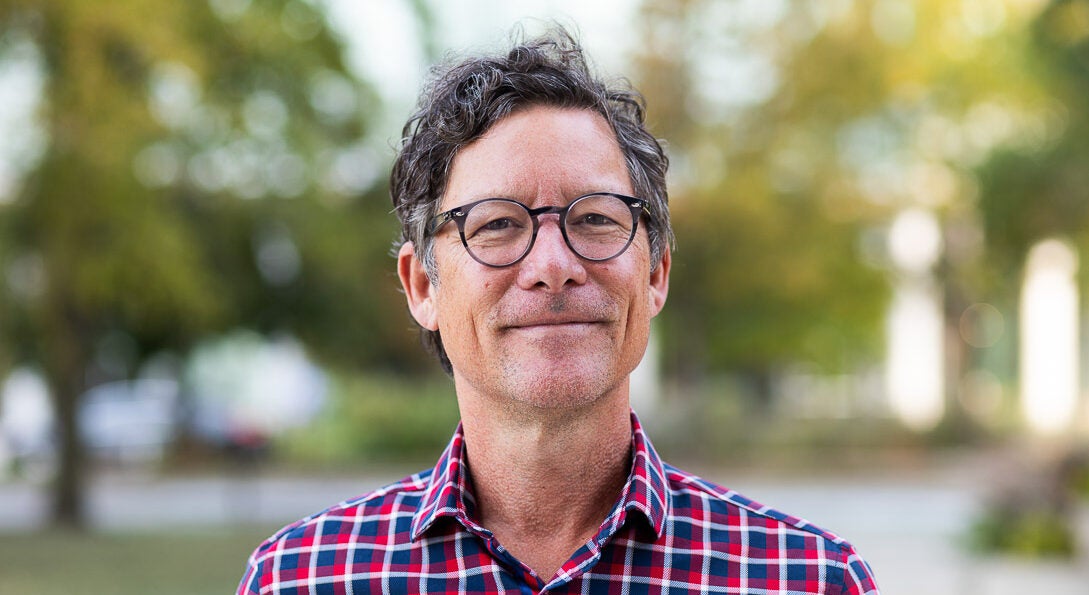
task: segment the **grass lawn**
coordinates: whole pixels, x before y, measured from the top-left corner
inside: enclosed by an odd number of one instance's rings
[[[272,533],[276,528],[181,532],[177,534],[157,533],[132,533],[76,534],[59,532],[0,534],[0,593],[16,595],[55,595],[78,593],[101,595],[145,594],[150,595],[221,595],[233,593],[244,570],[247,557],[260,541]]]

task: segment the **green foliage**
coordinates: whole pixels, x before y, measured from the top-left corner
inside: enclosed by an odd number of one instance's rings
[[[1063,460],[1060,466],[1060,478],[1075,499],[1089,504],[1089,449],[1083,445],[1079,448],[1074,448]]]
[[[829,371],[853,370],[880,357],[890,281],[899,273],[882,245],[896,212],[913,207],[931,210],[943,226],[944,251],[932,271],[945,292],[944,307],[951,327],[974,302],[1015,304],[1024,252],[1037,240],[1058,234],[1074,241],[1089,262],[1089,183],[1085,166],[1089,149],[1089,1],[1059,0],[1038,4],[944,2],[937,0],[897,3],[864,0],[837,4],[790,1],[782,10],[748,11],[737,4],[697,0],[654,0],[643,4],[640,34],[646,46],[636,57],[654,131],[669,140],[674,166],[672,206],[678,241],[670,300],[660,327],[671,370],[689,378],[731,370],[759,378],[790,362],[809,362]],[[977,356],[1003,368],[1013,364],[965,345],[951,345],[950,366],[974,367]]]
[[[1089,452],[1083,448],[1073,447],[1053,461],[1036,466],[1035,471],[1017,476],[1018,483],[1008,488],[986,507],[972,525],[968,537],[968,544],[977,551],[985,553],[1002,553],[1030,557],[1052,556],[1070,558],[1081,549],[1089,547],[1089,543],[1079,543],[1075,527],[1078,509],[1089,495]]]
[[[446,377],[429,377],[413,380],[387,375],[370,374],[340,377],[334,381],[330,396],[331,403],[320,417],[311,424],[284,437],[276,445],[287,462],[303,463],[308,467],[315,465],[350,465],[362,462],[379,463],[410,463],[420,465],[430,465],[446,445],[458,423],[459,416],[451,382]]]
[[[31,36],[42,53],[47,84],[41,119],[51,143],[6,211],[4,265],[28,256],[43,264],[43,295],[5,301],[29,325],[5,328],[14,344],[32,346],[24,356],[47,361],[59,342],[74,342],[90,353],[99,337],[119,331],[133,338],[145,354],[162,349],[184,349],[203,334],[239,326],[302,335],[315,352],[342,365],[412,364],[407,319],[387,315],[397,299],[389,285],[388,244],[395,231],[381,185],[373,183],[383,166],[363,142],[372,94],[343,69],[339,45],[314,7],[298,0],[279,0],[248,4],[119,2],[103,6],[44,1],[15,5],[0,23],[0,29]]]
[[[851,370],[878,357],[889,290],[885,271],[865,262],[861,249],[865,232],[882,225],[890,210],[867,199],[854,181],[853,165],[840,158],[837,143],[860,118],[881,116],[892,93],[883,50],[860,31],[844,31],[830,25],[814,37],[798,40],[797,31],[815,27],[811,6],[801,3],[770,26],[745,29],[726,16],[732,11],[720,2],[652,1],[643,11],[648,48],[640,57],[640,87],[646,91],[654,131],[668,139],[679,174],[672,190],[672,212],[678,243],[672,274],[670,304],[662,315],[663,344],[672,370],[688,377],[730,370],[761,376],[786,363],[804,361],[831,372]],[[772,83],[765,98],[747,98],[744,86],[715,80],[716,72],[729,72],[736,48],[745,48],[740,54],[768,60]],[[714,95],[734,93],[741,99],[716,99]],[[858,29],[861,18],[842,26]],[[866,52],[857,51],[860,43],[868,44]],[[685,48],[671,47],[681,38]]]
[[[1051,237],[1076,237],[1089,231],[1089,173],[1084,166],[1084,161],[1089,152],[1089,143],[1084,142],[1084,135],[1079,134],[1041,153],[1029,154],[1005,151],[992,157],[981,169],[980,176],[983,190],[980,203],[983,223],[990,250],[1008,270],[1018,271],[1025,254],[1035,243]]]
[[[1089,156],[1089,36],[1089,2],[1082,0],[1056,0],[1049,3],[1029,25],[1030,39],[1024,50],[1026,70],[1031,73],[1031,84],[1046,94],[1047,101],[1039,111],[1047,132],[1044,141],[998,152],[980,167],[980,209],[988,247],[1004,271],[1015,273],[1020,270],[1025,253],[1035,243],[1051,237],[1065,237],[1081,248],[1083,258],[1089,256],[1089,178],[1084,165]],[[1083,285],[1089,282],[1089,275],[1082,274]]]
[[[1013,506],[1000,506],[987,511],[972,525],[969,536],[969,545],[977,552],[991,554],[1008,554],[1032,558],[1049,557],[1069,558],[1074,554],[1076,547],[1073,531],[1067,518],[1055,510]]]
[[[767,404],[759,401],[738,377],[716,377],[705,380],[701,389],[693,389],[666,401],[656,415],[643,418],[664,458],[713,466],[733,466],[746,465],[789,472],[803,472],[828,466],[828,461],[834,461],[842,469],[871,468],[886,456],[894,457],[905,452],[921,452],[933,445],[933,438],[908,431],[893,419],[870,419],[861,424],[855,417],[841,418],[830,416],[805,417],[768,409]]]
[[[685,239],[677,253],[673,273],[673,306],[664,313],[665,328],[673,331],[667,336],[665,352],[680,362],[705,360],[711,369],[753,370],[799,360],[815,363],[830,371],[844,371],[880,351],[879,325],[888,296],[884,274],[859,263],[857,248],[859,230],[851,225],[828,222],[812,212],[809,204],[774,197],[725,197],[722,206],[690,211],[678,209],[674,222],[678,236]]]
[[[163,350],[183,354],[204,335],[237,327],[297,335],[322,362],[349,367],[383,366],[405,370],[421,366],[411,327],[394,287],[388,244],[396,232],[379,175],[386,165],[365,137],[375,95],[345,70],[339,43],[316,6],[303,0],[263,0],[259,2],[171,2],[164,0],[121,0],[104,4],[39,0],[0,3],[0,57],[20,39],[29,39],[37,51],[45,84],[38,119],[49,142],[40,160],[32,164],[16,193],[0,206],[0,270],[26,269],[24,276],[38,280],[19,291],[0,284],[0,316],[17,322],[0,327],[0,352],[5,360],[31,362],[44,371],[56,401],[64,440],[58,510],[71,519],[78,517],[79,452],[74,417],[77,397],[93,383],[119,373],[96,365],[101,346],[110,337],[123,336],[137,347],[123,374],[133,374],[141,358]]]
[[[1071,486],[1075,494],[1084,501],[1089,502],[1089,466],[1081,469],[1074,477]]]

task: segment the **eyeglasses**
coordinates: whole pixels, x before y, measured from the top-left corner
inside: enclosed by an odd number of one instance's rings
[[[627,249],[636,234],[639,218],[647,209],[645,200],[613,193],[592,193],[577,198],[565,207],[549,206],[532,209],[515,200],[503,198],[490,198],[470,203],[444,212],[431,219],[427,231],[432,234],[452,219],[457,224],[462,242],[471,257],[479,263],[492,267],[510,266],[522,260],[532,249],[540,225],[539,216],[546,214],[558,214],[560,230],[568,247],[579,257],[592,261],[604,261],[617,257]]]

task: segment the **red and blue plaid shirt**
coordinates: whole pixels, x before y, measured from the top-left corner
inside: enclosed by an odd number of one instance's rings
[[[434,468],[284,527],[255,550],[239,587],[238,594],[429,593],[591,593],[595,594],[694,593],[771,594],[877,594],[878,590],[868,565],[848,542],[805,521],[774,510],[661,462],[633,413],[632,470],[621,497],[594,537],[577,550],[553,577],[544,580],[508,552],[477,520],[460,427]]]

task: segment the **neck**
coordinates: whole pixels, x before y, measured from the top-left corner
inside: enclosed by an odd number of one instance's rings
[[[483,403],[459,396],[467,456],[470,466],[481,524],[495,534],[501,544],[546,580],[582,545],[595,534],[620,496],[630,471],[631,420],[625,392],[576,410],[546,410],[526,405],[498,406],[494,403]]]

